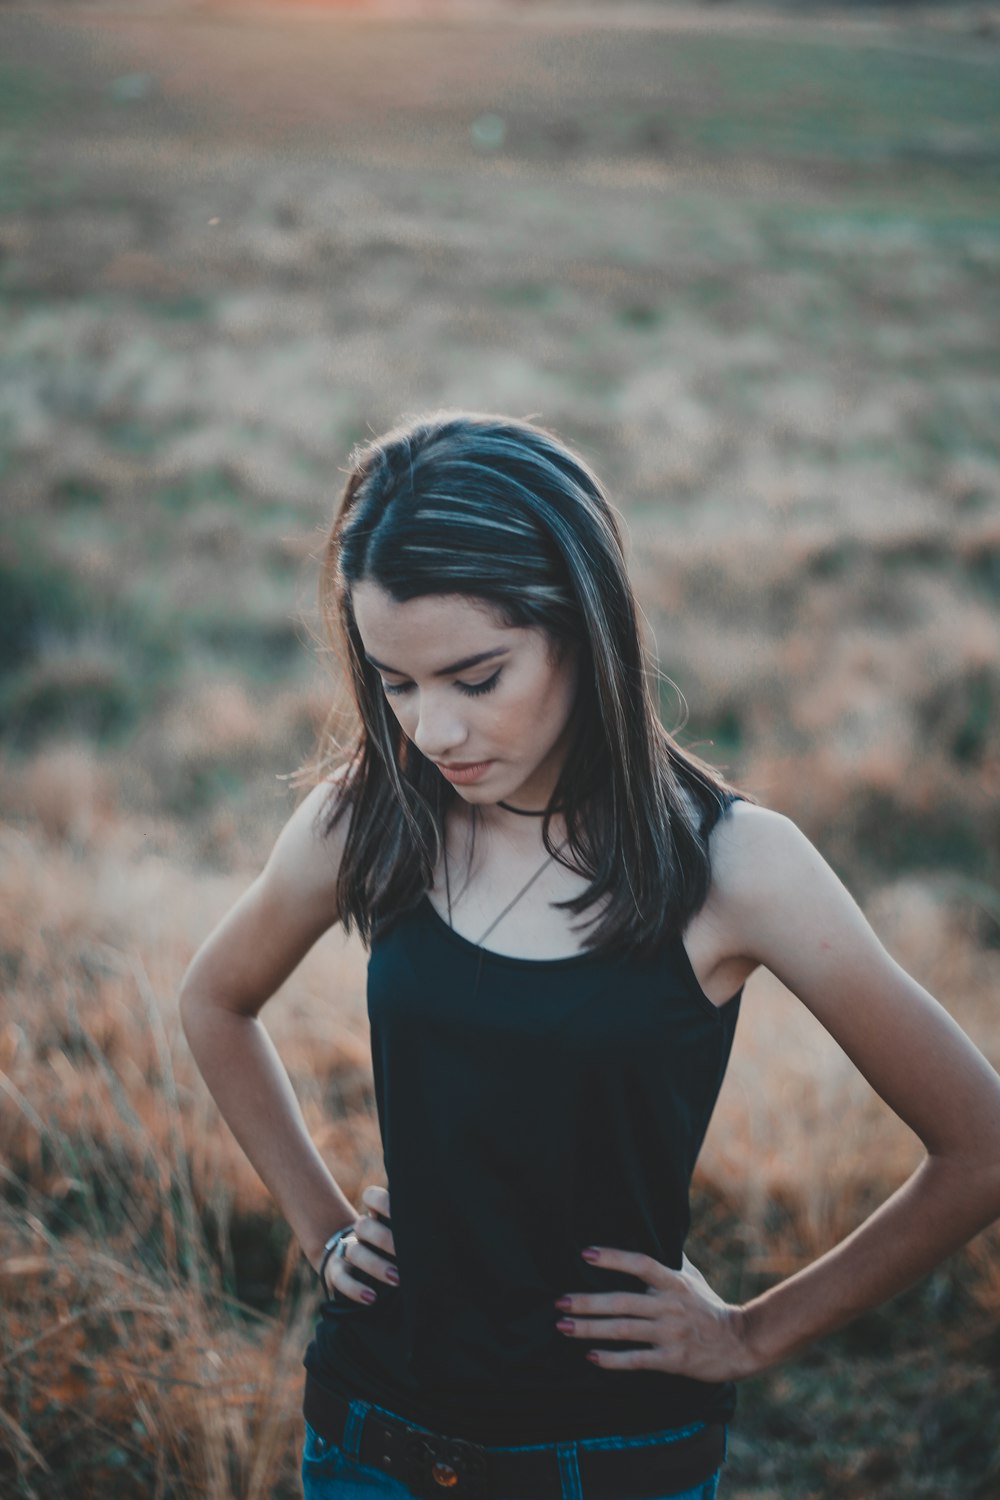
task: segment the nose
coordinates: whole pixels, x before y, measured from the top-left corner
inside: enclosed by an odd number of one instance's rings
[[[453,705],[431,694],[422,694],[417,712],[417,721],[411,736],[413,742],[424,756],[434,761],[450,759],[467,739],[467,728]]]

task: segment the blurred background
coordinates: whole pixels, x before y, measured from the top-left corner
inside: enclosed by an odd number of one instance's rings
[[[318,557],[353,443],[425,408],[462,406],[532,418],[555,430],[595,466],[626,521],[633,574],[664,677],[662,715],[681,740],[803,828],[850,887],[888,948],[999,1064],[1000,462],[1000,7],[452,0],[452,4],[63,2],[0,9],[0,964],[0,1494],[39,1497],[290,1497],[298,1494],[300,1362],[318,1304],[314,1278],[204,1090],[177,1024],[176,989],[194,950],[256,874],[299,795],[287,779],[309,756],[337,678],[316,640]],[[728,1500],[983,1500],[1000,1492],[1000,1236],[989,1231],[915,1289],[742,1390],[725,1486]],[[921,1150],[794,998],[761,972],[749,981],[732,1064],[699,1168],[690,1254],[724,1295],[742,1300],[812,1258],[856,1225],[915,1165]],[[264,1013],[321,1150],[350,1198],[383,1179],[368,1052],[364,951],[335,930],[323,938]]]

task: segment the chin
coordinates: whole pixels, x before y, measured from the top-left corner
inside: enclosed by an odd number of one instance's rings
[[[475,784],[464,785],[453,785],[453,790],[461,796],[463,800],[481,806],[495,806],[502,800],[509,800],[516,794],[510,793],[502,793],[498,794],[493,790],[486,790]]]

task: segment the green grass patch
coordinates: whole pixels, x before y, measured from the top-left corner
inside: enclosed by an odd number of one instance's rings
[[[951,869],[970,877],[990,881],[995,875],[995,859],[986,839],[982,820],[966,807],[948,805],[943,800],[928,807],[918,819],[909,807],[900,807],[894,797],[878,789],[863,786],[856,789],[852,815],[857,847],[871,868],[886,877],[908,871],[935,871]],[[965,748],[961,726],[951,752]],[[973,718],[970,732],[974,735],[977,727]]]
[[[687,109],[676,123],[679,133],[700,146],[730,153],[831,160],[860,168],[890,165],[909,173],[930,167],[973,176],[994,174],[1000,150],[1000,63],[946,52],[934,56],[915,49],[833,43],[828,40],[712,36],[669,39],[675,67],[690,78]]]
[[[100,741],[117,742],[126,737],[174,680],[183,659],[178,636],[157,630],[156,623],[117,599],[94,591],[70,571],[46,559],[37,546],[29,543],[0,561],[0,732],[12,747],[27,752],[49,737],[73,733]]]
[[[215,466],[201,470],[197,470],[153,491],[152,497],[155,502],[169,512],[181,515],[197,510],[209,503],[245,506],[246,499],[242,486],[232,473],[224,466]]]
[[[183,629],[188,641],[207,649],[209,653],[231,663],[236,659],[248,676],[258,681],[266,681],[285,676],[303,657],[306,652],[292,617],[262,620],[228,615],[206,608],[198,611],[187,611]]]
[[[150,313],[164,321],[171,322],[198,322],[208,318],[211,314],[214,303],[214,298],[194,292],[186,292],[163,296],[149,296],[144,303]]]
[[[54,100],[65,95],[65,87],[55,75],[41,68],[0,62],[0,132],[4,133],[20,131],[39,122],[52,106]]]
[[[104,501],[104,493],[99,483],[89,476],[80,476],[69,473],[56,480],[50,491],[50,497],[58,509],[68,511],[99,511]]]
[[[44,68],[0,61],[0,214],[21,212],[28,208],[50,208],[59,206],[73,190],[73,178],[63,169],[41,173],[34,169],[30,146],[43,132],[48,133],[70,118],[79,104],[70,88],[57,74]]]

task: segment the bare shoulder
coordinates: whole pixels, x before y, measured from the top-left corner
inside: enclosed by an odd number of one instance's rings
[[[839,974],[839,984],[861,974],[883,973],[892,962],[858,904],[816,846],[789,816],[761,806],[737,801],[717,824],[712,837],[713,882],[712,903],[729,948],[766,967],[816,1011],[824,1008],[819,1001],[814,978],[820,967]]]
[[[297,886],[304,899],[317,894],[323,902],[336,888],[340,864],[350,823],[349,809],[345,806],[342,815],[330,832],[326,830],[331,817],[340,805],[350,801],[350,788],[345,769],[341,770],[313,786],[292,813],[278,835],[263,872],[266,877],[279,879],[287,889]]]
[[[738,799],[731,803],[715,821],[709,835],[709,846],[712,868],[712,879],[709,901],[718,906],[727,894],[733,894],[744,887],[753,888],[755,872],[759,878],[761,860],[766,859],[770,865],[779,865],[795,845],[805,841],[795,824],[784,815],[762,805]],[[698,824],[699,810],[693,796],[681,787],[681,795],[693,824]]]
[[[693,969],[707,998],[720,1006],[740,988],[764,960],[755,942],[757,903],[766,904],[769,881],[767,871],[781,869],[786,853],[798,832],[791,820],[764,806],[740,800],[733,802],[715,822],[708,837],[712,876],[707,898],[685,929],[684,940]]]
[[[713,885],[720,899],[758,916],[778,897],[785,903],[785,914],[790,916],[818,896],[829,893],[830,883],[840,882],[819,851],[791,817],[765,806],[736,800],[714,826],[710,841],[713,870]]]
[[[324,829],[339,800],[350,798],[349,783],[343,774],[316,784],[295,809],[279,833],[265,865],[234,906],[207,937],[189,965],[181,990],[244,1014],[256,1014],[274,991],[282,984],[321,935],[338,921],[337,884],[350,821],[347,809],[329,835]]]
[[[968,1153],[970,1141],[996,1140],[1000,1131],[1000,1080],[944,1007],[890,955],[859,905],[815,845],[791,818],[763,807],[736,802],[712,834],[713,875],[712,907],[719,952],[741,953],[746,964],[761,964],[812,1012],[877,1091],[932,1152]]]
[[[771,823],[782,816],[760,805],[736,801],[716,820],[708,837],[712,876],[706,900],[688,923],[683,936],[688,956],[704,994],[713,1004],[721,1006],[741,988],[761,961],[744,937],[750,922],[738,898],[752,886],[753,872]],[[699,811],[691,794],[681,791],[694,823]]]
[[[709,837],[714,874],[729,882],[747,877],[749,867],[762,858],[780,861],[791,852],[792,848],[808,842],[791,818],[766,806],[737,799],[717,820]]]

